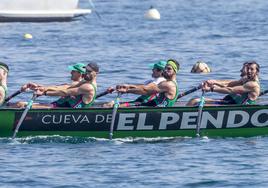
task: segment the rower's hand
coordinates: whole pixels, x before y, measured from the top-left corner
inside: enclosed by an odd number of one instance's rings
[[[128,89],[129,88],[127,84],[123,84],[125,85],[117,85],[116,87],[116,91],[122,93],[127,93]]]
[[[42,87],[36,87],[35,90],[38,90],[43,92],[47,91],[47,88],[45,87],[40,86]]]
[[[23,91],[23,92],[27,90],[27,89],[36,90],[37,87],[39,87],[39,85],[34,83],[28,83],[26,84],[21,87],[21,91]]]
[[[23,92],[24,92],[28,89],[27,84],[26,84],[22,86],[20,90]]]
[[[206,92],[207,92],[211,91],[211,87],[213,87],[213,85],[211,85],[206,82],[203,84],[202,90]]]
[[[114,91],[116,90],[112,87],[110,87],[105,90],[109,93],[115,92]]]
[[[44,95],[45,91],[46,90],[41,91],[43,90],[36,90],[35,93],[37,96],[41,96]]]
[[[216,80],[208,80],[204,83],[211,87],[212,86],[215,84],[216,84]]]

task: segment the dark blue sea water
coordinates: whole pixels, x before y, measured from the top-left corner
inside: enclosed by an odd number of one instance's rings
[[[140,83],[150,78],[151,72],[147,65],[162,59],[175,58],[181,63],[181,69],[177,78],[181,91],[186,90],[206,79],[238,79],[242,63],[247,60],[256,60],[261,66],[260,76],[263,89],[268,89],[268,49],[268,1],[244,0],[227,1],[219,0],[205,0],[201,1],[193,0],[135,0],[96,0],[95,5],[102,18],[101,21],[94,13],[71,22],[33,23],[0,23],[0,60],[9,64],[11,69],[8,84],[10,93],[14,92],[23,84],[30,81],[34,81],[43,84],[53,84],[69,82],[69,73],[66,66],[79,62],[96,61],[100,66],[101,73],[97,79],[100,92],[109,86],[124,83]],[[268,151],[268,137],[202,139],[192,138],[120,139],[111,141],[91,138],[53,137],[31,137],[12,141],[8,138],[0,139],[0,187],[187,187],[268,187],[268,163],[267,159]],[[213,73],[205,75],[194,75],[189,73],[192,66],[197,60],[204,60],[212,67]],[[161,14],[161,21],[150,21],[143,18],[144,13],[151,5],[155,6]],[[14,100],[29,100],[31,94],[22,94]],[[102,98],[98,101],[109,101],[114,99],[116,95],[110,95]],[[33,40],[26,40],[23,36],[26,32],[33,35]],[[185,101],[195,96],[201,96],[198,92],[192,95],[181,98]],[[80,6],[85,8],[89,7],[88,1],[83,0]],[[54,99],[40,97],[39,102],[48,102]],[[206,95],[212,97],[222,97],[214,93]],[[134,95],[126,95],[123,99],[131,99]],[[267,100],[268,96],[263,96],[261,102]]]

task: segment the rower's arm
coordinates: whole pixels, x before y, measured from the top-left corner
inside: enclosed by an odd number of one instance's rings
[[[69,89],[55,90],[47,90],[43,92],[43,95],[52,96],[64,96],[62,97],[69,96],[75,96],[80,94],[79,91],[79,89],[77,88],[73,88]]]
[[[243,84],[244,80],[243,78],[239,80],[234,80],[228,83],[227,86],[228,87],[233,87],[238,86]]]
[[[129,87],[128,87],[126,92],[129,93],[131,93],[141,95],[151,95],[157,93],[161,92],[160,91],[159,87],[155,84],[153,83],[151,83],[145,86],[146,85],[129,85]]]
[[[243,84],[243,80],[241,79],[239,80],[211,80],[205,81],[210,85],[215,85],[221,87],[233,87],[238,85],[242,85]]]
[[[217,85],[221,87],[224,87],[229,85],[233,80],[216,80],[215,85]]]
[[[43,93],[44,95],[53,96],[64,96],[62,97],[69,96],[75,96],[83,94],[87,94],[93,91],[95,89],[90,85],[85,85],[87,86],[82,86],[74,88],[70,88],[59,90],[53,90],[55,91],[48,90]]]
[[[251,92],[254,88],[254,87],[247,85],[241,85],[243,86],[239,85],[241,86],[229,87],[224,87],[214,86],[212,89],[212,91],[225,94],[240,94],[247,93]]]
[[[56,86],[47,86],[43,88],[48,91],[62,90],[66,89],[70,87],[70,85],[66,84],[62,85]]]
[[[71,84],[66,84],[58,85],[44,86],[39,88],[40,90],[53,91],[59,90],[63,90],[71,88],[75,88],[78,87],[83,84],[83,82],[79,83],[81,82],[76,83],[78,82],[74,82]]]

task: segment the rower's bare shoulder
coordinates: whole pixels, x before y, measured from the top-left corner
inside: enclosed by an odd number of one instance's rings
[[[172,81],[161,81],[163,82],[159,83],[159,86],[166,87],[171,87],[172,85]]]
[[[255,88],[259,88],[259,84],[255,81],[249,81],[245,83],[244,87],[251,88],[251,89]]]
[[[95,89],[93,87],[90,83],[85,83],[79,86],[79,91],[84,93],[85,92],[89,92]]]

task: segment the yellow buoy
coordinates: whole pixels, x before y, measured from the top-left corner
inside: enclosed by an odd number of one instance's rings
[[[24,38],[27,39],[32,39],[33,37],[31,34],[27,33],[25,35],[24,33]]]
[[[146,19],[155,20],[160,20],[160,16],[161,18],[159,11],[151,6],[149,10],[145,12],[144,18],[145,17]]]

